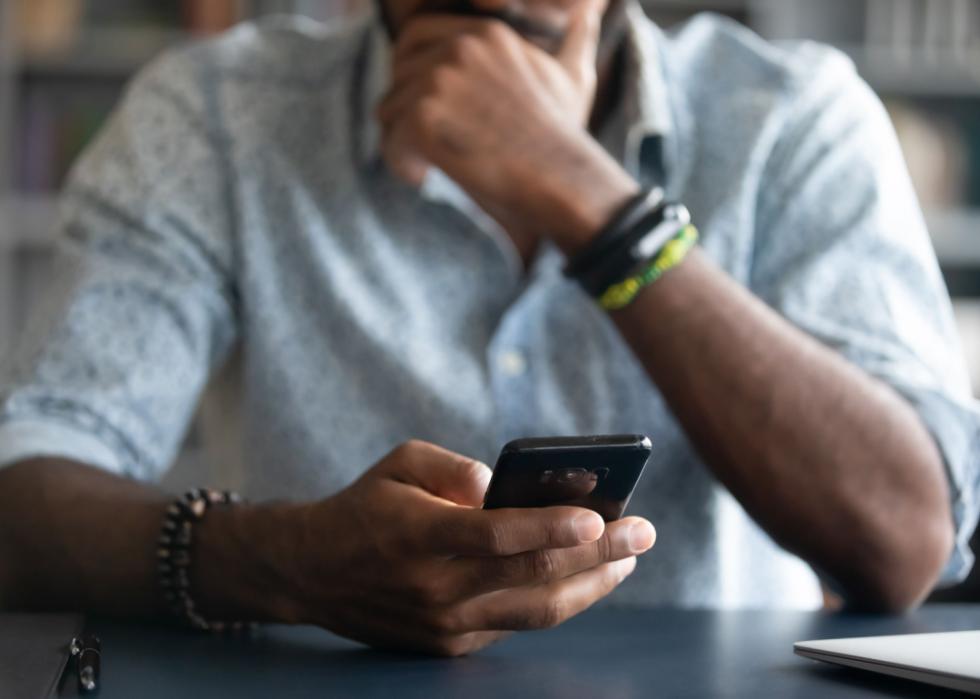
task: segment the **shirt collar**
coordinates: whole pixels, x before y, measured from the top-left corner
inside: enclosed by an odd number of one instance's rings
[[[637,0],[627,0],[626,77],[619,104],[615,110],[620,116],[621,121],[612,137],[620,142],[617,150],[629,172],[638,174],[643,145],[648,139],[667,135],[672,129],[672,124],[660,54],[662,36],[659,29],[645,14]],[[389,87],[391,45],[390,38],[378,16],[368,17],[362,52],[361,69],[355,79],[362,82],[361,114],[363,126],[361,154],[366,164],[380,157],[380,131],[375,114],[375,109]]]
[[[626,170],[643,183],[649,184],[660,175],[644,171],[649,168],[662,172],[663,162],[649,162],[651,151],[645,150],[650,142],[658,143],[671,132],[673,126],[660,53],[663,41],[659,28],[648,18],[635,0],[627,0],[627,24],[626,28],[624,73],[620,95],[597,138],[611,154],[622,162]]]
[[[360,112],[359,116],[362,121],[361,157],[364,164],[369,164],[380,158],[380,128],[376,115],[376,108],[387,91],[390,80],[391,40],[381,20],[374,11],[367,19],[367,28],[364,36],[359,70],[355,70],[354,81],[360,82],[361,86]]]

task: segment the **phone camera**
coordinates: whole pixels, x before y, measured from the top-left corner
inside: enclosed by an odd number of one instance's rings
[[[540,478],[541,483],[571,484],[580,482],[590,477],[590,473],[588,469],[576,467],[576,468],[549,469],[542,472]]]

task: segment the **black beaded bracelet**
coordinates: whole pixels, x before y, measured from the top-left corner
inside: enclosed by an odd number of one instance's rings
[[[159,587],[163,598],[171,612],[185,623],[196,629],[214,632],[235,631],[247,628],[250,624],[240,621],[231,622],[207,620],[198,611],[191,595],[190,572],[193,542],[193,526],[204,518],[209,508],[215,505],[229,505],[242,502],[238,495],[231,492],[197,488],[189,491],[168,506],[161,527],[156,555]]]

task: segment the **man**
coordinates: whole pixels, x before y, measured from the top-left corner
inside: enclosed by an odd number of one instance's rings
[[[965,541],[977,517],[978,419],[956,344],[949,303],[892,133],[879,103],[841,56],[810,44],[780,51],[725,20],[705,16],[666,36],[630,2],[595,0],[385,0],[383,17],[335,34],[293,21],[241,26],[214,42],[167,55],[139,77],[108,127],[75,169],[65,193],[63,269],[50,311],[6,376],[0,438],[0,597],[7,607],[83,607],[128,615],[162,612],[152,552],[169,497],[151,482],[169,465],[208,377],[215,375],[204,417],[224,417],[239,451],[209,454],[225,485],[240,488],[253,504],[211,507],[194,525],[188,592],[204,618],[313,622],[366,643],[457,654],[473,651],[514,630],[557,624],[622,586],[608,599],[624,604],[814,607],[820,600],[818,577],[853,605],[898,611],[917,604],[937,581],[954,581],[970,567]],[[514,436],[606,432],[650,433],[656,449],[625,520],[607,525],[582,508],[480,511],[489,459]],[[687,205],[702,233],[700,246],[622,309],[606,313],[561,274],[566,257],[580,253],[622,206],[653,185]]]

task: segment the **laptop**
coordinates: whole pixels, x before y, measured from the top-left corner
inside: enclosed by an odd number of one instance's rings
[[[829,663],[853,667],[980,695],[980,631],[952,632],[807,641],[794,644],[794,651],[797,655]]]

